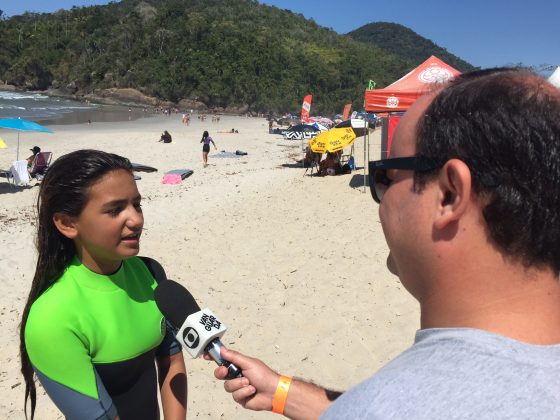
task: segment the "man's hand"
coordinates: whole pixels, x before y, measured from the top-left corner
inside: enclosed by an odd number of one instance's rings
[[[279,375],[258,359],[249,357],[234,351],[222,347],[221,355],[224,359],[231,362],[241,369],[243,373],[243,377],[233,379],[225,381],[224,386],[225,390],[230,393],[235,401],[245,408],[257,411],[266,410],[270,411],[272,408],[272,403],[279,379]],[[224,365],[215,369],[214,374],[217,379],[224,380],[228,372]]]
[[[274,371],[259,359],[249,357],[234,351],[222,347],[221,352],[222,358],[233,363],[242,370],[243,377],[225,380],[228,372],[224,366],[217,367],[214,372],[215,377],[224,381],[224,387],[227,392],[231,393],[234,400],[244,408],[259,411],[265,410],[271,411],[274,397],[278,384],[280,375]],[[305,420],[318,418],[340,393],[333,393],[315,385],[299,380],[294,379],[291,384],[284,409],[284,416],[294,420]],[[210,355],[204,354],[205,359],[211,360]],[[331,394],[338,394],[331,398]]]

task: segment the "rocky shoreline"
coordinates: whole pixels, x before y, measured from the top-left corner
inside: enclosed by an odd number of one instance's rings
[[[145,95],[137,89],[131,88],[123,88],[95,89],[91,92],[83,93],[72,86],[64,87],[54,86],[42,91],[30,91],[14,85],[6,84],[0,84],[0,91],[18,92],[39,93],[51,96],[62,97],[82,102],[86,101],[88,102],[109,105],[114,105],[136,107],[152,107],[175,108],[182,110],[195,110],[201,112],[205,112],[220,113],[232,115],[242,115],[248,113],[248,105],[209,108],[204,102],[190,99],[183,99],[176,103],[169,101],[164,101],[158,98]]]

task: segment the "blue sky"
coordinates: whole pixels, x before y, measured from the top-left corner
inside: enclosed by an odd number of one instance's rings
[[[476,66],[489,67],[520,63],[538,66],[543,64],[560,65],[560,0],[534,0],[530,1],[512,0],[425,0],[421,1],[403,0],[393,2],[385,0],[320,0],[267,0],[259,2],[298,13],[342,34],[374,21],[396,22],[406,26],[456,55]],[[20,14],[26,11],[49,12],[78,6],[109,3],[102,0],[2,0],[0,8],[8,16]]]

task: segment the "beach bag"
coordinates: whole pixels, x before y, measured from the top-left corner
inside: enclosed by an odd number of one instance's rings
[[[352,156],[350,156],[347,163],[351,171],[354,171],[356,169],[354,157]]]
[[[182,181],[181,175],[177,174],[165,174],[163,177],[162,184],[180,184]]]

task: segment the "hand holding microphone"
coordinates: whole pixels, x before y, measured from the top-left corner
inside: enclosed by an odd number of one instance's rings
[[[235,351],[224,348],[222,352],[222,358],[231,362],[243,370],[243,376],[235,379],[229,379],[227,376],[228,372],[222,366],[215,369],[214,374],[217,379],[225,380],[224,387],[227,392],[232,394],[233,399],[244,408],[257,411],[267,410],[272,411],[274,399],[280,375],[274,371],[263,362],[261,360],[247,356]]]
[[[242,377],[242,372],[238,367],[221,357],[221,348],[224,347],[220,340],[227,328],[209,308],[201,310],[194,298],[183,286],[172,280],[167,280],[159,283],[154,292],[155,303],[165,317],[177,331],[176,336],[177,340],[193,358],[198,358],[206,351],[217,364],[227,368],[227,379]]]
[[[226,381],[224,386],[227,392],[231,393],[234,400],[245,408],[258,411],[263,410],[270,410],[280,414],[284,413],[291,378],[279,375],[259,359],[249,357],[237,352],[225,349],[219,338],[227,331],[225,325],[208,309],[201,310],[191,294],[181,285],[171,280],[167,280],[159,283],[154,292],[155,301],[158,307],[167,320],[177,332],[176,339],[194,359],[200,357],[204,352],[220,366],[214,372],[215,377]]]

